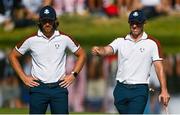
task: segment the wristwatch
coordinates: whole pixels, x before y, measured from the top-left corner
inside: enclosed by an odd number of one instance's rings
[[[77,72],[72,71],[71,74],[76,78],[78,74]]]

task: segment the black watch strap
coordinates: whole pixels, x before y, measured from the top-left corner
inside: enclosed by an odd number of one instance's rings
[[[78,74],[77,72],[72,71],[71,74],[76,78]]]

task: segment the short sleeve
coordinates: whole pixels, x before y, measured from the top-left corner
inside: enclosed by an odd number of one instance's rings
[[[73,52],[73,53],[77,51],[80,47],[80,45],[72,39],[68,37],[67,37],[66,41],[67,39],[67,45],[68,49],[71,49],[69,50]]]
[[[160,44],[158,44],[154,43],[152,46],[152,60],[155,61],[159,60],[163,60],[162,54],[161,51],[162,53],[160,46]]]
[[[30,44],[29,46],[29,40],[27,38],[26,40],[19,43],[15,46],[15,49],[20,53],[23,55],[24,54],[31,48],[29,48]]]
[[[111,46],[113,50],[114,54],[115,54],[120,46],[120,44],[122,39],[120,38],[118,38],[116,39],[109,44],[109,46]]]

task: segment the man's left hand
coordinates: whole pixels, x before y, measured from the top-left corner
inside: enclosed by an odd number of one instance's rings
[[[170,96],[168,92],[166,91],[163,92],[163,90],[159,96],[159,102],[160,102],[165,106],[167,107],[170,99]]]
[[[70,75],[66,75],[62,80],[61,78],[62,82],[61,81],[59,85],[62,87],[66,88],[72,84],[75,79],[75,78],[71,73]]]

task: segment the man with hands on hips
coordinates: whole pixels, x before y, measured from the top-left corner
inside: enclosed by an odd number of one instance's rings
[[[84,51],[82,47],[70,37],[61,32],[57,31],[58,24],[55,10],[50,6],[45,6],[40,10],[38,27],[39,27],[38,33],[27,38],[18,44],[16,46],[9,55],[9,59],[12,66],[15,70],[20,78],[24,83],[26,85],[30,87],[30,109],[29,114],[45,114],[47,109],[48,105],[50,105],[51,113],[54,114],[69,114],[68,107],[68,92],[67,87],[72,84],[75,79],[82,68],[85,62],[86,56]],[[32,58],[32,65],[31,76],[27,76],[23,70],[18,59],[24,54],[29,51]],[[76,63],[72,72],[67,76],[65,72],[66,56],[66,49],[68,49],[76,55],[77,57]]]

